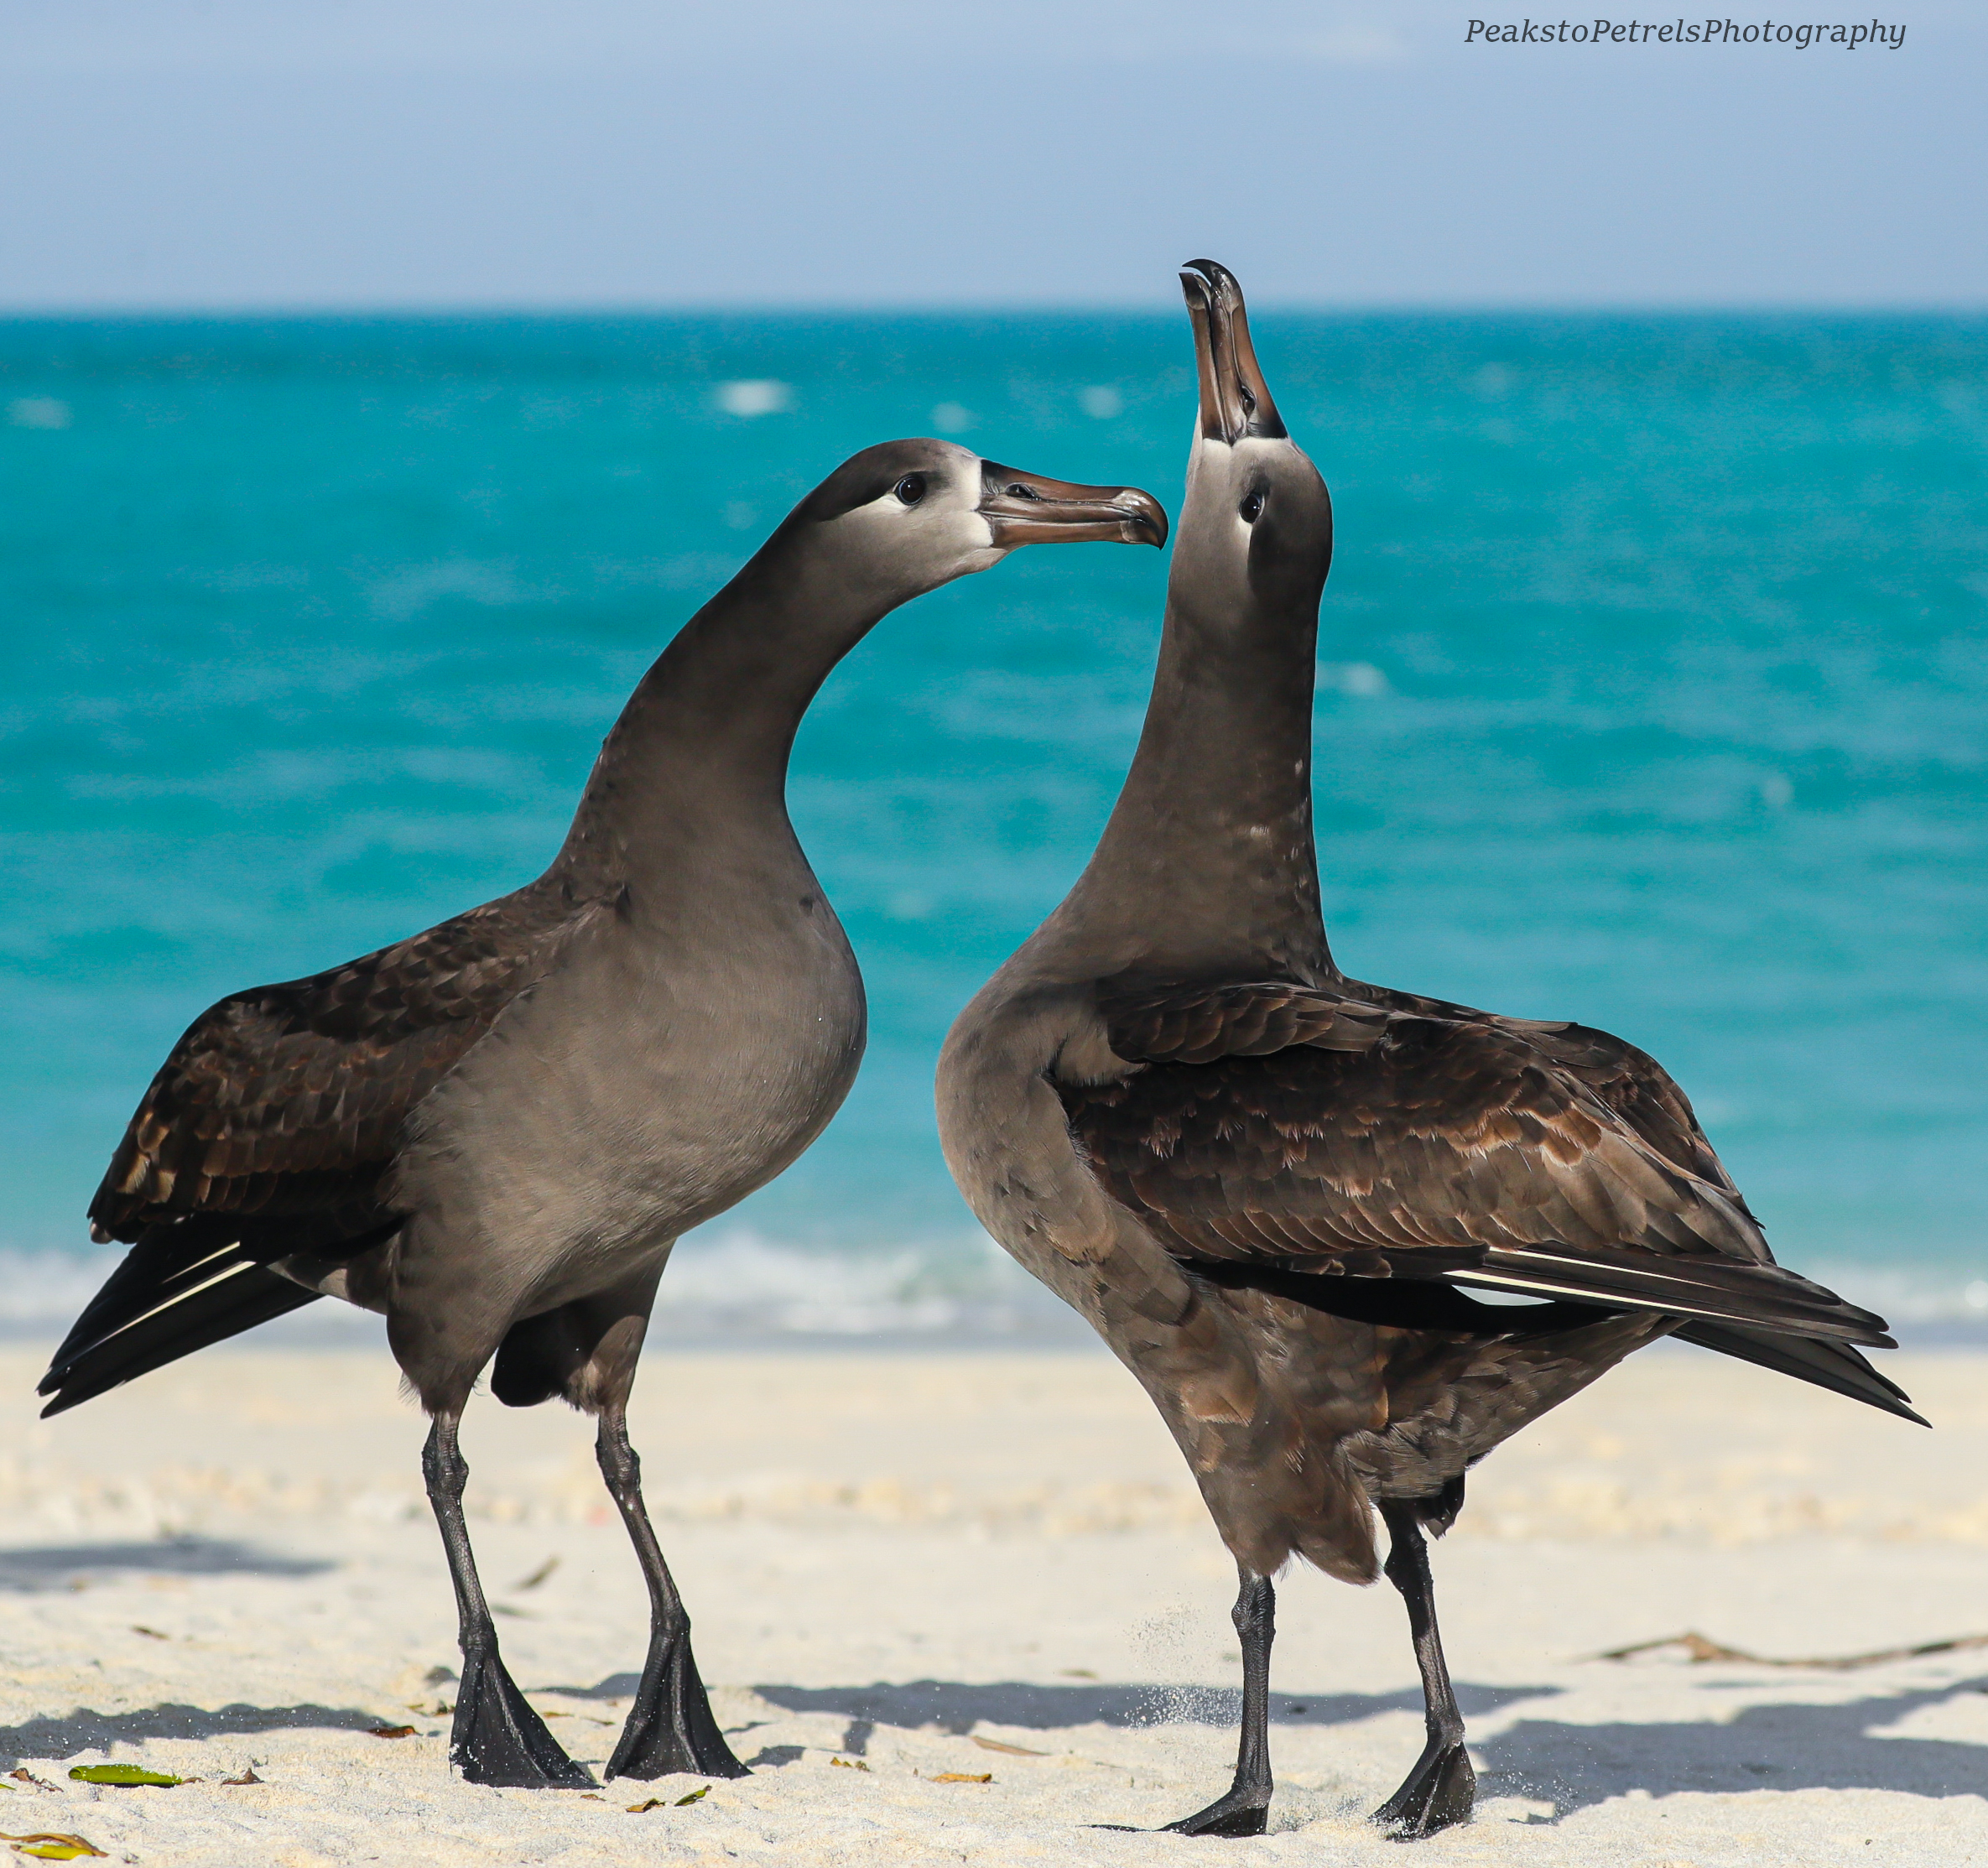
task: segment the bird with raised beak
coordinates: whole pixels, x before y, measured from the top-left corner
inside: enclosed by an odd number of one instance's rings
[[[1149,1394],[1175,1436],[1238,1569],[1243,1693],[1239,1761],[1229,1790],[1168,1829],[1199,1836],[1262,1834],[1273,1791],[1267,1730],[1275,1575],[1293,1555],[1360,1584],[1382,1574],[1374,1513],[1389,1533],[1385,1573],[1404,1597],[1427,1708],[1426,1748],[1376,1818],[1397,1838],[1429,1834],[1470,1815],[1474,1778],[1438,1632],[1425,1534],[1441,1535],[1461,1510],[1469,1467],[1638,1347],[1675,1335],[1918,1418],[1853,1345],[1892,1346],[1881,1319],[1780,1266],[1677,1085],[1648,1055],[1600,1030],[1491,1014],[1350,979],[1334,963],[1322,919],[1312,815],[1312,715],[1318,611],[1332,551],[1331,502],[1319,472],[1289,437],[1252,347],[1241,289],[1224,268],[1198,260],[1184,274],[1200,393],[1151,701],[1132,766],[1093,858],[1061,905],[965,1009],[945,1042],[938,1076],[939,1120],[949,1163],[974,1211],[1007,1250],[1086,1316]]]

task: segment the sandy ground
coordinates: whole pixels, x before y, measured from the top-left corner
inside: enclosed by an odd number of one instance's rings
[[[1420,1749],[1419,1699],[1399,1600],[1297,1573],[1281,1589],[1272,1742],[1281,1789],[1263,1839],[1200,1842],[1085,1826],[1163,1823],[1218,1792],[1233,1760],[1232,1573],[1148,1404],[1103,1353],[652,1355],[633,1422],[665,1543],[690,1601],[716,1709],[753,1775],[679,1805],[701,1779],[541,1794],[463,1785],[445,1766],[453,1606],[416,1470],[422,1427],[383,1350],[276,1345],[212,1352],[49,1424],[10,1400],[0,1478],[9,1531],[0,1556],[0,1830],[79,1832],[116,1860],[182,1864],[716,1862],[1057,1864],[1400,1861],[1365,1822]],[[1444,1630],[1481,1777],[1477,1821],[1413,1848],[1429,1863],[1753,1865],[1988,1861],[1988,1647],[1842,1671],[1691,1661],[1676,1648],[1623,1663],[1598,1652],[1691,1630],[1766,1657],[1822,1657],[1988,1631],[1988,1359],[1961,1355],[1889,1359],[1941,1430],[1933,1434],[1699,1352],[1666,1349],[1642,1356],[1490,1460],[1436,1563]],[[646,1610],[633,1561],[600,1491],[585,1423],[561,1409],[516,1415],[482,1401],[466,1426],[472,1522],[513,1669],[573,1753],[600,1771],[644,1652]],[[201,1781],[172,1790],[95,1788],[70,1782],[72,1764],[141,1761]],[[44,1357],[25,1346],[0,1350],[0,1394],[25,1397]]]

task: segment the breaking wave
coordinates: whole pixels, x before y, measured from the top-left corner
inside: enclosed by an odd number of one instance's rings
[[[749,1230],[735,1228],[686,1238],[677,1248],[658,1296],[650,1339],[682,1345],[701,1341],[750,1345],[859,1340],[896,1340],[934,1346],[982,1340],[1042,1344],[1090,1340],[1088,1326],[986,1239],[964,1238],[866,1252],[808,1249],[780,1243]],[[117,1251],[0,1250],[0,1336],[18,1340],[58,1337],[65,1332],[122,1257]],[[294,1340],[340,1340],[377,1333],[378,1319],[341,1303],[323,1302],[269,1327]]]

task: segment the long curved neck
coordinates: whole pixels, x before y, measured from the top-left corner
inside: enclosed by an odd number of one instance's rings
[[[1320,913],[1311,802],[1311,740],[1317,617],[1202,620],[1185,612],[1170,596],[1152,697],[1133,764],[1090,864],[1039,937],[1053,965],[1081,959],[1101,976],[1164,981],[1241,974],[1326,980],[1336,977]]]
[[[786,774],[794,736],[806,709],[834,667],[896,603],[880,589],[867,589],[805,547],[805,534],[790,521],[731,583],[690,619],[643,677],[606,738],[554,869],[579,885],[609,886],[687,861],[702,848],[748,860],[757,846],[796,849],[784,800]]]

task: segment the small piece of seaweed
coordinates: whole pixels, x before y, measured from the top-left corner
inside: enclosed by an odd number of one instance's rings
[[[643,1813],[659,1808],[673,1807],[668,1799],[652,1798],[638,1804],[626,1806],[628,1813]],[[695,1803],[709,1794],[710,1786],[706,1784],[674,1801],[674,1807],[682,1807]]]
[[[38,1832],[16,1835],[0,1832],[0,1838],[12,1845],[16,1853],[39,1859],[65,1861],[84,1856],[104,1856],[107,1853],[78,1834],[54,1832]]]

